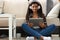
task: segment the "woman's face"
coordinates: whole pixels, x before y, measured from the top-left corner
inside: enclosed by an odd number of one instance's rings
[[[32,9],[33,12],[37,12],[38,9],[38,5],[36,4],[32,4],[31,8],[32,6],[31,10]]]

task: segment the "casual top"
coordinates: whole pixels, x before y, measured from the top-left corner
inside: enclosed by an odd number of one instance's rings
[[[29,18],[32,18],[33,16],[33,14],[30,14]],[[46,19],[43,18],[44,22],[46,22]],[[40,17],[38,14],[38,18],[41,18],[43,17]]]
[[[32,28],[36,29],[34,28],[41,28],[38,26],[33,26]],[[47,20],[43,18],[45,25],[47,25],[46,21]],[[30,14],[29,18],[32,18],[33,16],[33,14]],[[41,18],[43,17],[40,17],[38,14],[38,18]],[[29,20],[28,21],[29,23]]]

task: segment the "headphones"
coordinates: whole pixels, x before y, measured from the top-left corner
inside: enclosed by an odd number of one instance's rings
[[[32,6],[28,7],[31,9],[32,9]],[[38,9],[40,9],[40,6],[38,6]]]

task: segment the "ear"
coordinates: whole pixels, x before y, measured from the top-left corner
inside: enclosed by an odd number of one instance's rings
[[[38,6],[38,9],[40,9],[40,6]]]
[[[31,9],[32,9],[32,6],[28,7]]]

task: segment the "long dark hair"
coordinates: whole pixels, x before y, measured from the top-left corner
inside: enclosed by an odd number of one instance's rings
[[[29,8],[32,4],[36,4],[41,7],[39,8],[41,9],[38,9],[37,13],[38,11],[38,16],[44,18],[45,18],[45,17],[42,11],[42,7],[40,3],[38,2],[31,2],[28,7],[27,13],[26,16],[26,21],[30,20],[29,19],[30,14],[34,13],[33,12],[32,9]]]
[[[60,20],[60,9],[59,11],[58,17]]]

